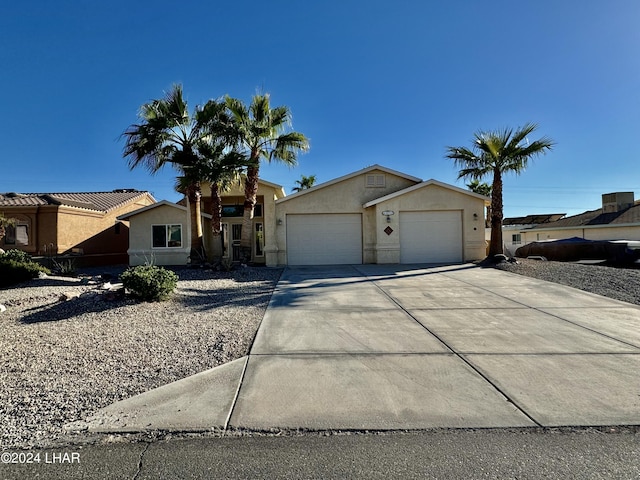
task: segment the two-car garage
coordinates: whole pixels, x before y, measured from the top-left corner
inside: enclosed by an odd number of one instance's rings
[[[361,264],[363,260],[362,214],[344,213],[346,214],[287,214],[286,230],[288,265],[299,265]],[[452,263],[461,262],[463,257],[461,211],[434,211],[400,212],[400,263]]]
[[[376,165],[277,200],[274,218],[276,242],[265,242],[265,251],[278,261],[266,261],[272,265],[321,265],[344,264],[429,264],[459,263],[483,258],[486,254],[484,234],[484,209],[489,199],[464,189],[433,180],[422,181],[414,177]]]

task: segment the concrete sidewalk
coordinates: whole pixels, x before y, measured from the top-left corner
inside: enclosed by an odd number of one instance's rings
[[[154,430],[200,431],[215,428],[397,429],[556,426],[640,425],[640,308],[578,290],[501,271],[465,265],[439,267],[360,265],[324,267],[287,267],[273,295],[249,356],[106,407],[89,424],[92,431],[124,432]]]

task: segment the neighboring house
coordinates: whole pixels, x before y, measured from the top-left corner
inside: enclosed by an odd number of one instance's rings
[[[581,214],[564,218],[526,230],[521,231],[523,244],[543,240],[560,239],[576,237],[592,240],[640,240],[640,204],[634,202],[634,192],[617,192],[602,195],[602,208],[585,212]]]
[[[556,214],[544,214],[530,215],[523,217],[512,217],[504,218],[502,226],[503,242],[505,249],[505,255],[514,256],[517,249],[524,244],[523,241],[524,236],[522,232],[540,225],[544,225],[559,220],[565,216],[565,213],[560,213]],[[488,230],[490,240],[490,227]]]
[[[484,213],[488,198],[463,189],[433,180],[422,181],[418,178],[380,166],[375,165],[287,196],[281,186],[263,180],[259,182],[258,200],[253,223],[253,262],[270,266],[291,265],[386,263],[456,263],[484,258],[486,254],[484,235]],[[146,255],[162,262],[170,261],[172,250],[176,252],[189,244],[186,207],[166,202],[121,217],[131,221],[130,263],[134,264]],[[238,261],[244,195],[241,187],[223,194],[223,234],[227,257]],[[174,245],[154,243],[154,231],[180,225],[181,243]],[[161,264],[185,264],[188,258],[186,250],[180,252],[178,263]],[[209,213],[211,207],[206,199],[201,211]],[[203,186],[203,200],[209,196],[209,190]],[[210,238],[205,237],[205,245],[209,245]],[[205,232],[211,231],[207,222]]]
[[[52,256],[71,253],[81,255],[83,265],[125,263],[128,246],[128,224],[117,220],[118,216],[146,205],[152,204],[156,201],[149,192],[125,189],[108,192],[60,193],[8,193],[0,194],[0,211],[5,217],[16,219],[16,225],[7,229],[7,233],[0,243],[0,248],[23,250],[35,256],[42,255]]]

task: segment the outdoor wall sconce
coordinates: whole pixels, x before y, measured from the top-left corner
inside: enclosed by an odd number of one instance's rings
[[[277,225],[282,225],[283,223],[282,219],[278,219],[277,221]]]
[[[394,215],[395,212],[390,210],[386,210],[382,212],[382,215],[387,217],[387,219],[386,217],[387,223],[391,223],[391,215]]]
[[[473,213],[473,219],[474,221],[478,221],[478,215],[477,213]]]

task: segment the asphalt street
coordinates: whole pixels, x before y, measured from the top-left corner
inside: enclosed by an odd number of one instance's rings
[[[362,478],[479,479],[501,478],[536,479],[542,478],[585,479],[607,478],[636,479],[640,477],[640,433],[633,429],[598,429],[564,431],[532,429],[516,430],[450,430],[418,433],[350,434],[324,436],[317,434],[278,437],[272,436],[245,436],[221,438],[176,438],[148,443],[116,443],[70,447],[39,451],[41,462],[28,464],[2,464],[1,479],[65,479],[201,479],[224,478],[234,479],[259,478]],[[54,459],[62,461],[66,452],[68,459],[79,458],[75,463],[53,463]]]

